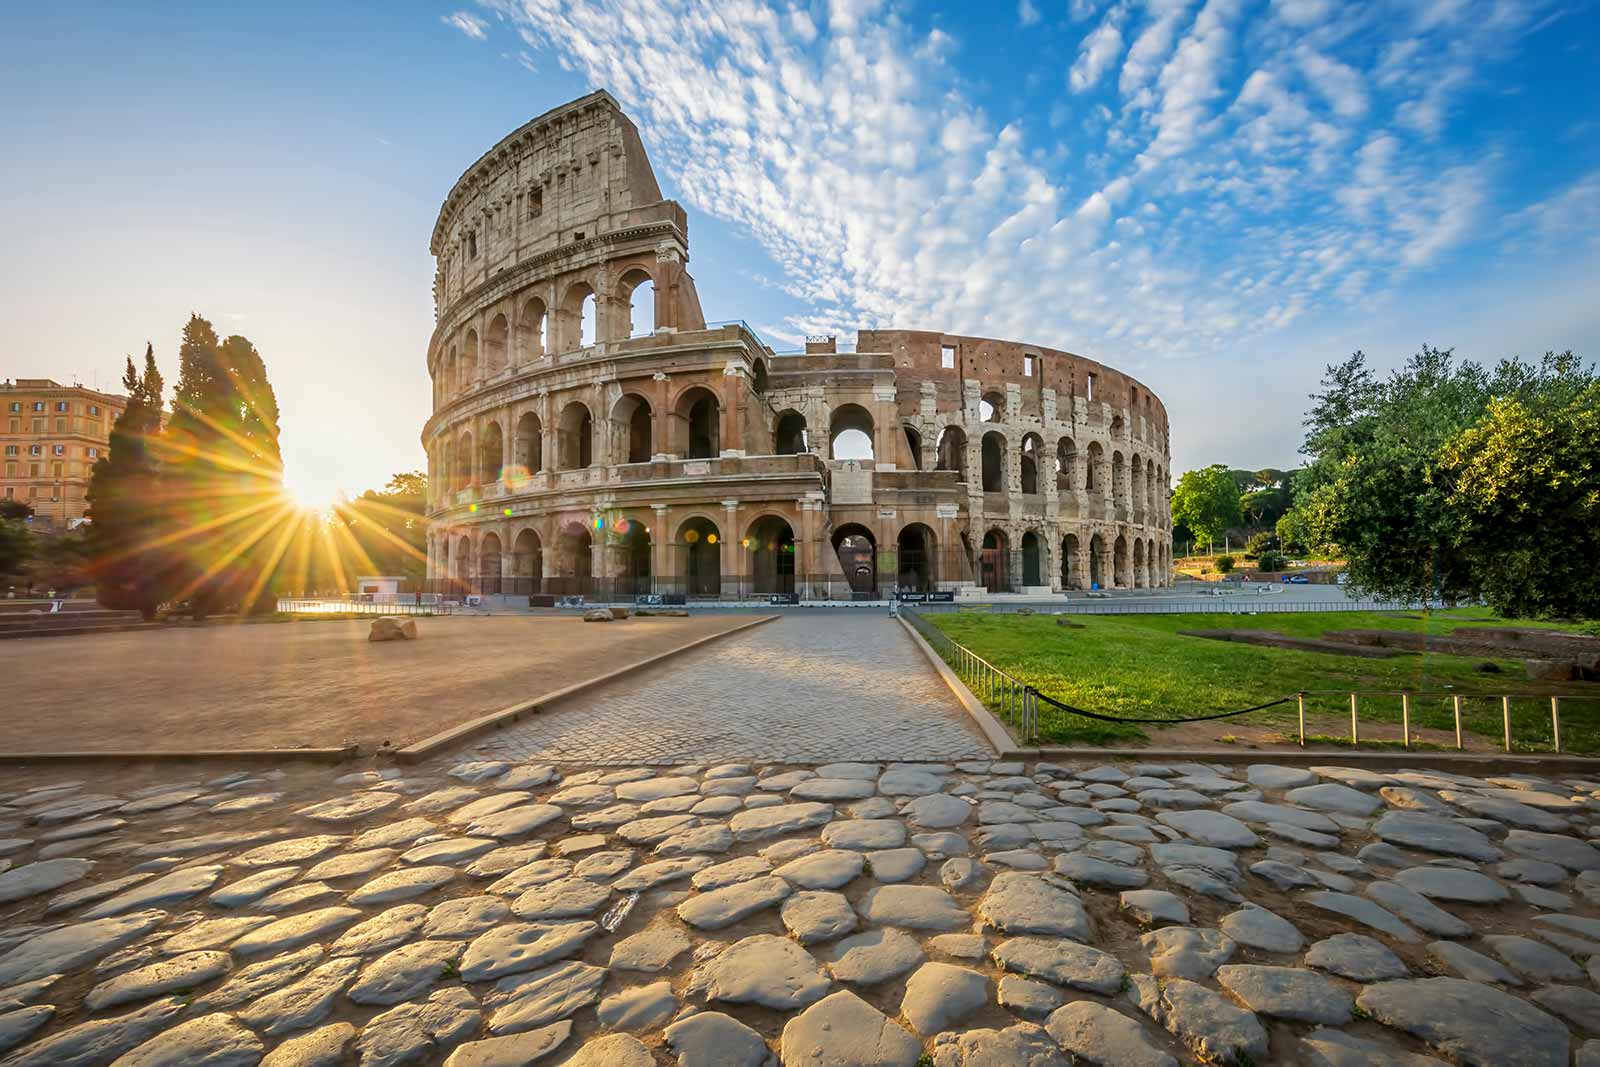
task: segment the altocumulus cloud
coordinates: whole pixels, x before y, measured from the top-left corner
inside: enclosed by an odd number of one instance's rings
[[[960,27],[920,28],[896,7],[869,0],[777,7],[735,0],[483,0],[531,47],[616,95],[633,116],[682,200],[747,229],[784,270],[781,286],[807,310],[763,327],[786,342],[808,333],[892,324],[1023,338],[1113,360],[1214,352],[1323,308],[1359,303],[1407,274],[1433,268],[1471,240],[1496,191],[1500,160],[1483,146],[1440,137],[1460,99],[1544,12],[1539,2],[1463,0],[1370,8],[1320,0],[1119,0],[1108,5],[1076,0],[1029,31],[1062,33],[1075,61],[1051,72],[1060,94],[1048,125],[1037,107],[1000,115],[962,75]],[[445,20],[473,37],[486,30],[481,19],[462,26],[460,13]]]

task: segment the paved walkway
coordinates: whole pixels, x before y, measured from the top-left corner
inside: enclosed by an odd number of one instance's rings
[[[643,675],[627,678],[572,699],[560,708],[533,718],[476,747],[486,756],[596,763],[680,762],[713,759],[752,759],[785,762],[823,762],[831,760],[929,760],[983,758],[993,755],[976,728],[902,628],[885,614],[844,611],[794,614],[674,660]]]

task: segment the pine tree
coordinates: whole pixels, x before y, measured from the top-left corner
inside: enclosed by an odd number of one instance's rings
[[[131,356],[127,359],[123,383],[130,399],[111,430],[108,453],[94,464],[88,493],[90,525],[88,531],[89,571],[96,584],[97,600],[110,609],[139,610],[146,619],[152,618],[163,597],[164,553],[157,542],[160,505],[160,481],[154,447],[161,428],[163,380],[156,366],[151,345],[147,344],[143,375],[138,374]]]
[[[271,574],[281,547],[281,527],[288,517],[282,507],[282,464],[278,441],[278,406],[261,356],[246,338],[235,335],[220,343],[209,321],[192,314],[180,347],[180,377],[173,401],[173,414],[164,436],[166,520],[177,559],[171,596],[190,603],[197,618],[231,605],[246,613],[271,608]]]

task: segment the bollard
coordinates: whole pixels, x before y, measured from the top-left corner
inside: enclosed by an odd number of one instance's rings
[[[1551,696],[1552,727],[1554,750],[1558,754],[1562,751],[1560,731],[1560,696]]]
[[[1359,742],[1358,721],[1358,694],[1351,691],[1350,698],[1351,726],[1352,736],[1352,747],[1358,746]]]
[[[1504,746],[1507,753],[1512,752],[1511,715],[1510,696],[1505,694],[1502,699],[1504,735]]]
[[[1461,719],[1463,698],[1457,693],[1453,698],[1456,745],[1458,750],[1463,750],[1462,723]]]
[[[1299,741],[1301,748],[1305,747],[1306,743],[1305,702],[1305,694],[1302,692],[1297,695],[1299,724]]]
[[[1405,748],[1409,749],[1410,745],[1409,720],[1410,712],[1410,699],[1409,694],[1402,692],[1402,710],[1403,744]]]

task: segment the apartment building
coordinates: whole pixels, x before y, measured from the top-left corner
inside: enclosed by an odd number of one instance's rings
[[[0,380],[0,498],[18,500],[34,508],[35,526],[58,530],[70,528],[83,518],[87,509],[86,495],[93,465],[108,449],[111,428],[126,403],[126,397],[47,379]]]

